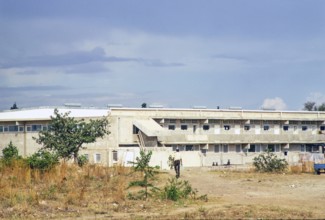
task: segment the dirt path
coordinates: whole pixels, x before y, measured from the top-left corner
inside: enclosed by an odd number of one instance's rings
[[[207,204],[207,209],[211,209],[212,206],[215,209],[223,207],[250,206],[258,206],[277,207],[281,209],[313,214],[313,216],[325,218],[325,210],[324,206],[325,200],[325,174],[320,175],[308,174],[262,174],[250,172],[238,172],[230,171],[226,169],[222,170],[214,170],[210,168],[185,168],[181,170],[181,179],[189,181],[193,187],[197,189],[200,194],[207,194],[209,199],[212,201]],[[169,171],[170,175],[174,175],[173,171]]]

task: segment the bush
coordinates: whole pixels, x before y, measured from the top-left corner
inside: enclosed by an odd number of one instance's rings
[[[56,166],[59,162],[58,157],[57,155],[47,151],[41,150],[35,153],[27,159],[29,165],[31,169],[37,169],[45,171],[45,170],[49,170]]]
[[[198,199],[207,200],[207,196],[205,195],[201,196],[197,198],[197,190],[192,188],[192,187],[189,182],[184,180],[184,181],[179,180],[176,178],[170,178],[172,179],[168,179],[168,183],[165,186],[161,192],[161,198],[174,201],[178,201],[182,199],[190,199],[188,198],[194,199]]]
[[[81,167],[82,167],[88,163],[88,159],[86,155],[81,155],[77,157],[78,166]]]
[[[10,141],[9,145],[5,148],[2,151],[3,157],[2,159],[5,165],[11,165],[13,161],[21,158],[18,154],[18,150],[16,146],[15,147],[11,141]]]
[[[273,153],[269,151],[266,151],[253,159],[253,164],[258,172],[282,172],[287,169],[288,164],[286,160],[284,159],[279,158]]]

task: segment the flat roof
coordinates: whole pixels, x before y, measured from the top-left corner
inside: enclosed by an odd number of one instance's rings
[[[0,114],[0,121],[12,121],[35,120],[49,120],[51,116],[54,116],[54,109],[58,109],[59,113],[63,113],[70,112],[69,116],[72,117],[78,118],[99,117],[108,116],[108,114],[110,110],[109,109],[91,108],[86,108],[80,107],[80,108],[58,107],[40,107],[36,108],[20,109],[1,111]]]

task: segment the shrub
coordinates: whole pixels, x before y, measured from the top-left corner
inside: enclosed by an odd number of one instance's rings
[[[81,155],[77,157],[78,166],[81,167],[82,167],[88,163],[88,159],[86,155]]]
[[[165,186],[161,192],[161,198],[169,200],[176,201],[183,199],[187,199],[191,198],[192,199],[196,199],[207,200],[207,196],[205,195],[197,197],[197,190],[192,188],[192,187],[188,181],[183,181],[176,178],[170,178],[172,179],[168,179],[168,183]]]
[[[279,158],[273,153],[267,150],[268,151],[264,152],[258,156],[253,159],[253,164],[258,172],[281,172],[287,169],[288,164],[286,160],[284,159]]]
[[[41,150],[35,153],[27,159],[29,165],[31,169],[36,169],[43,170],[43,171],[52,169],[53,167],[59,163],[58,157],[57,155],[47,151]]]
[[[13,161],[21,158],[18,154],[18,150],[16,146],[15,147],[11,141],[10,141],[9,145],[5,148],[2,150],[3,156],[3,158],[2,159],[5,165],[11,165]]]

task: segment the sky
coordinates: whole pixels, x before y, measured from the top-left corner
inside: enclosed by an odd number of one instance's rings
[[[0,110],[8,110],[15,102],[19,108],[46,106],[61,106],[65,103],[79,103],[85,106],[106,107],[110,104],[120,104],[126,107],[141,107],[142,103],[173,108],[190,108],[194,106],[205,106],[209,108],[219,108],[239,107],[246,109],[302,110],[304,102],[313,101],[319,104],[325,102],[325,1],[321,0],[165,0],[59,0],[52,1],[36,0],[0,0]]]

